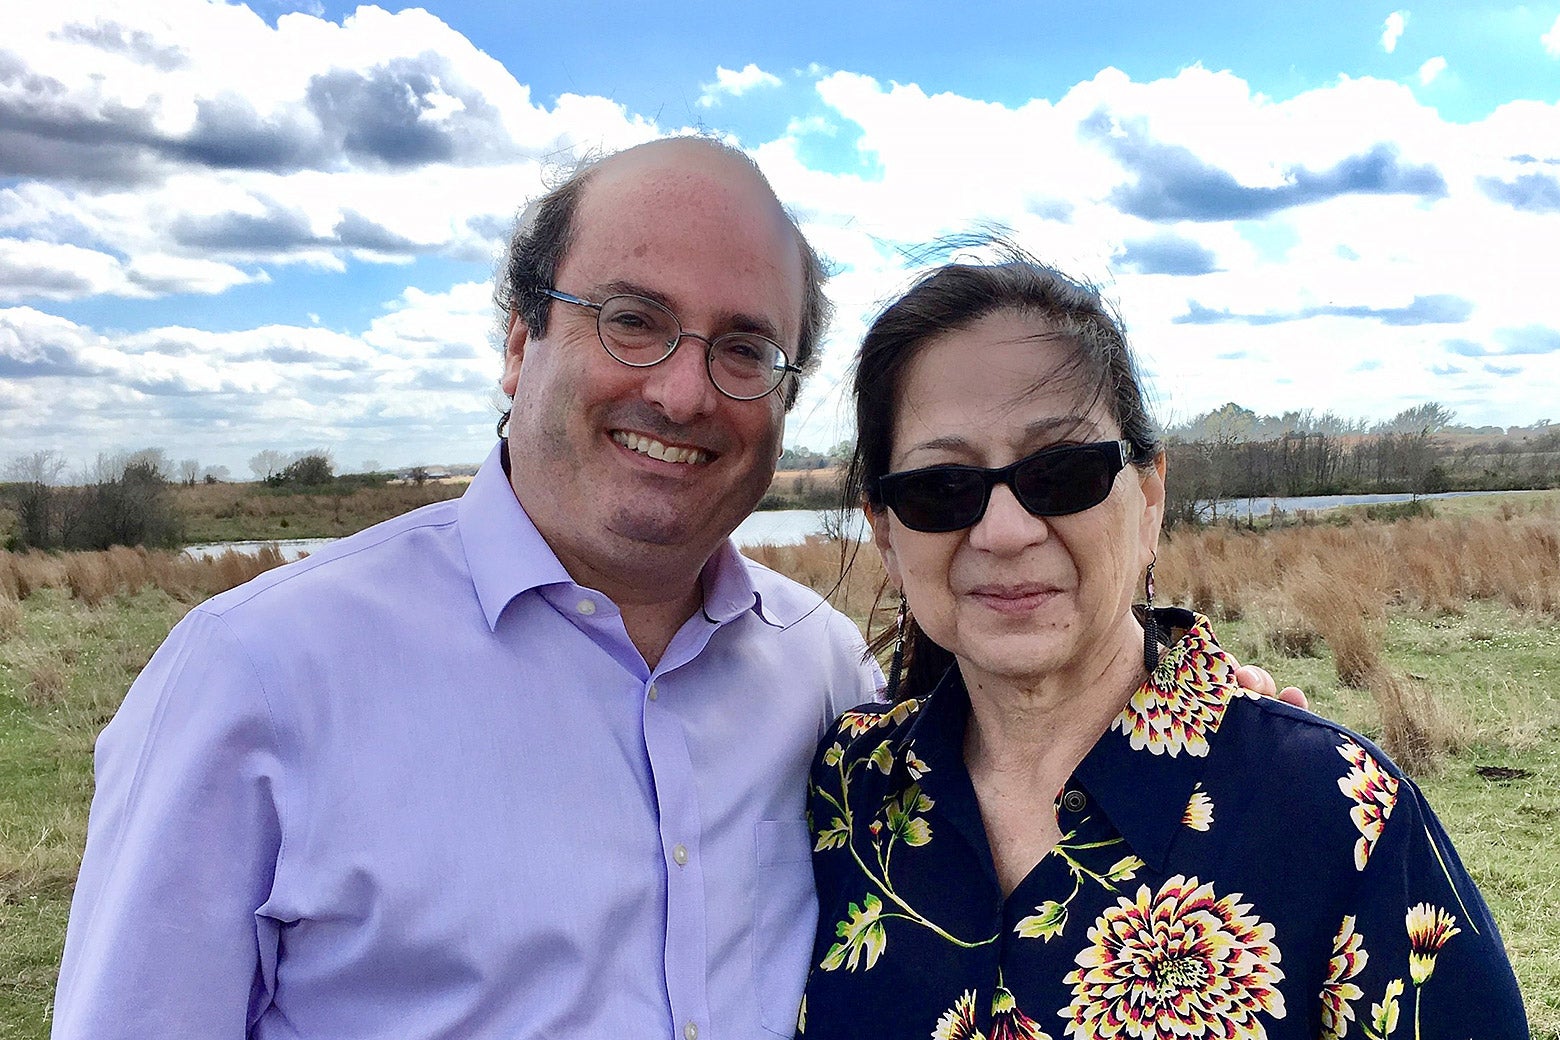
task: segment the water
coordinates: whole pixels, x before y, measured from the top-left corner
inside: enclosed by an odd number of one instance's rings
[[[260,540],[221,542],[186,546],[182,551],[193,556],[216,556],[229,550],[243,554],[253,555],[266,545],[273,545],[277,547],[286,561],[294,561],[337,540],[333,538],[313,538],[309,539]]]
[[[754,513],[743,522],[733,534],[733,539],[739,547],[767,544],[784,545],[802,543],[809,535],[825,535],[832,525],[837,526],[838,512],[830,510],[780,510]],[[194,556],[216,556],[227,550],[251,554],[268,544],[276,546],[286,561],[296,560],[331,543],[333,538],[262,540],[222,542],[186,546],[183,551]],[[853,511],[850,520],[851,534],[864,536],[866,528],[863,516],[859,511]]]
[[[1347,506],[1407,502],[1417,497],[1406,493],[1383,493],[1378,494],[1284,497],[1261,497],[1253,499],[1220,500],[1217,513],[1220,519],[1231,517],[1246,519],[1253,516],[1265,517],[1273,513],[1296,513],[1302,511],[1318,511]],[[1418,495],[1418,499],[1429,500],[1496,494],[1524,494],[1529,492],[1459,491]],[[1211,513],[1208,502],[1198,502],[1199,515],[1206,519]]]
[[[825,535],[838,525],[839,513],[834,510],[778,510],[757,512],[749,516],[734,532],[733,539],[740,548],[763,544],[786,545],[803,543],[810,535]],[[1286,513],[1323,510],[1346,506],[1410,501],[1414,496],[1407,494],[1360,494],[1330,496],[1270,497],[1220,501],[1218,517],[1266,517],[1273,512]],[[328,544],[335,539],[289,539],[272,542],[260,541],[239,541],[187,546],[184,551],[196,555],[216,555],[227,549],[252,554],[265,544],[275,544],[287,561],[295,560]],[[866,538],[866,525],[860,510],[849,513],[848,534]],[[1488,492],[1447,492],[1417,496],[1422,499],[1439,499],[1492,494]],[[1199,503],[1203,516],[1209,515],[1206,503]],[[1527,492],[1497,492],[1501,494],[1523,494]]]
[[[837,510],[778,510],[755,512],[740,524],[732,536],[739,548],[760,544],[786,545],[803,543],[809,535],[825,535],[838,528],[840,515]],[[863,514],[858,510],[852,510],[848,515],[846,535],[865,538],[866,526]]]

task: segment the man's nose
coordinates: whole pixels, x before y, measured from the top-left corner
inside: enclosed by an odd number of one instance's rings
[[[706,360],[708,341],[701,335],[682,332],[671,354],[659,363],[645,370],[644,393],[646,399],[657,406],[667,418],[674,422],[685,423],[711,412],[718,403],[719,394],[709,377]]]

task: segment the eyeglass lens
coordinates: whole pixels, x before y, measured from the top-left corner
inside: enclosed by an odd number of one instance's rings
[[[668,357],[685,334],[673,312],[649,299],[627,295],[610,296],[600,307],[598,315],[599,334],[604,345],[617,360],[635,367],[653,366]],[[775,388],[785,374],[788,360],[781,347],[758,334],[727,333],[708,342],[706,354],[709,374],[718,389],[734,398],[749,399],[763,396]]]
[[[964,466],[939,466],[887,475],[880,482],[880,494],[906,527],[923,532],[947,532],[975,525],[984,515],[993,486],[1006,482],[1023,508],[1035,516],[1058,516],[1080,512],[1102,503],[1109,495],[1116,475],[1123,467],[1122,453],[1117,441],[1048,448],[998,470]]]

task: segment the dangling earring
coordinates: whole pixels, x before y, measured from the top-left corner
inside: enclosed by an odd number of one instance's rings
[[[1159,659],[1159,628],[1154,612],[1154,566],[1157,559],[1157,554],[1151,554],[1151,561],[1147,568],[1145,580],[1145,606],[1142,624],[1144,635],[1143,659],[1146,671],[1151,675],[1157,670]]]
[[[897,692],[902,667],[905,636],[908,619],[907,600],[900,589],[896,620],[896,637],[891,658],[890,671],[886,693],[886,700],[892,703]]]

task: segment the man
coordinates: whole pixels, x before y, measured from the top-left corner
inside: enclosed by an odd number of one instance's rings
[[[756,168],[738,152],[708,141],[677,138],[633,148],[590,166],[529,211],[498,292],[509,315],[502,387],[514,399],[507,433],[463,497],[385,523],[197,607],[153,658],[98,743],[97,789],[56,1002],[55,1038],[659,1037],[756,1038],[792,1035],[816,917],[802,798],[811,748],[837,711],[872,696],[881,680],[853,625],[806,590],[739,557],[727,537],[768,488],[798,376],[811,362],[825,313],[818,262]]]

